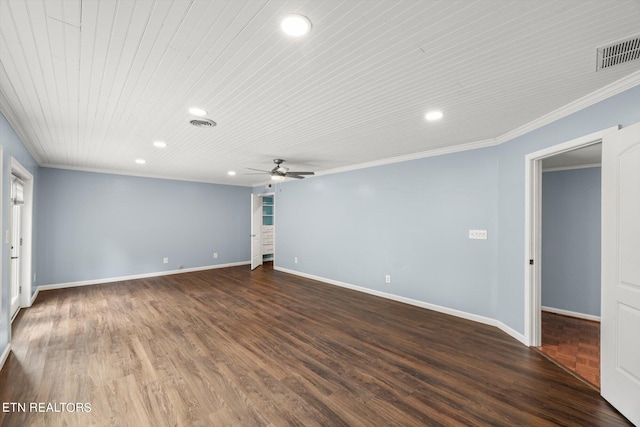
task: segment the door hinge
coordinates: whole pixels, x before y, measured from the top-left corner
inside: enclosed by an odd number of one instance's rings
[[[19,294],[23,293],[22,292],[22,286],[19,286]]]
[[[19,241],[20,246],[24,245],[23,244],[23,238],[21,237]]]
[[[532,259],[529,260],[529,265],[534,265],[534,260]]]

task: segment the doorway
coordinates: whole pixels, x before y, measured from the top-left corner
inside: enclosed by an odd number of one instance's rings
[[[33,210],[33,175],[13,157],[10,157],[10,172],[11,182],[9,218],[9,235],[5,237],[5,241],[10,244],[10,315],[12,322],[21,308],[31,307],[32,301],[32,232]]]
[[[605,134],[616,131],[619,127],[613,127],[529,154],[525,159],[525,320],[525,341],[527,345],[538,348],[541,344],[541,315],[542,307],[541,298],[542,288],[541,284],[542,236],[542,178],[543,160],[554,156],[601,143]]]
[[[263,194],[251,194],[251,210],[252,214],[251,221],[251,269],[253,270],[267,262],[275,262],[275,193],[267,193]]]
[[[597,388],[600,388],[600,324],[601,286],[601,174],[602,144],[594,144],[542,159],[541,262],[541,346],[537,349],[554,361]]]
[[[22,207],[24,203],[24,183],[13,174],[11,177],[11,201],[10,222],[11,226],[10,231],[11,238],[10,247],[10,281],[11,285],[10,310],[11,319],[15,318],[20,307],[20,297],[22,292],[21,279],[21,263],[22,259],[21,254],[21,250],[23,241],[22,230]]]

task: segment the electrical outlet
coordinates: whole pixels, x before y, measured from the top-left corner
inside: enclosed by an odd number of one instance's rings
[[[169,258],[168,257],[164,257],[163,259],[163,263],[166,264],[170,263],[169,262]]]
[[[469,239],[475,239],[486,240],[487,238],[487,230],[469,230]]]
[[[216,259],[218,256],[217,252],[214,252],[213,254],[213,258]]]
[[[389,275],[385,275],[385,283],[390,284],[391,282],[391,276]]]
[[[294,257],[294,263],[297,264],[298,262],[298,258],[296,257]]]

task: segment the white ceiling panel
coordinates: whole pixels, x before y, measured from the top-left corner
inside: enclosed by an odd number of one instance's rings
[[[246,168],[271,169],[273,158],[285,158],[292,169],[332,170],[369,162],[497,138],[639,70],[639,60],[596,72],[596,47],[639,32],[640,4],[637,0],[514,0],[443,1],[353,0],[297,1],[271,0],[0,0],[0,108],[40,165],[243,185],[265,182],[266,176],[244,175]],[[295,12],[307,16],[313,24],[311,33],[296,40],[285,35],[278,28],[282,16]],[[218,126],[207,129],[190,126],[188,107],[203,107]],[[444,110],[444,120],[429,124],[423,116],[430,109]],[[166,149],[152,147],[154,140],[166,141]],[[146,165],[136,165],[136,158],[146,159]],[[230,178],[226,171],[234,170],[239,174]]]

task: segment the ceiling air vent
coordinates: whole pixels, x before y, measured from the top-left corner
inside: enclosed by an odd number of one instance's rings
[[[597,50],[597,71],[617,65],[636,60],[640,58],[640,35],[638,35],[615,43],[600,47]]]
[[[190,124],[197,127],[212,127],[216,126],[216,122],[212,120],[205,118],[193,118],[189,120]]]

